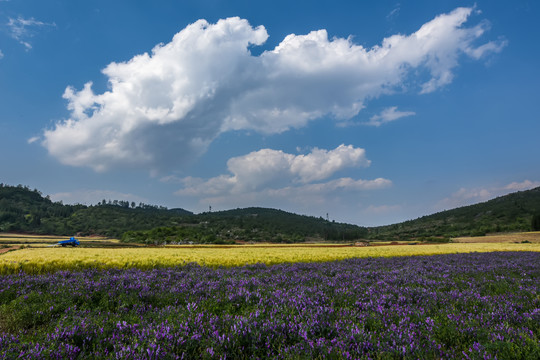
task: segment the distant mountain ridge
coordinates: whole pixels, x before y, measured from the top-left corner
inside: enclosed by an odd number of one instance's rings
[[[0,184],[0,232],[24,232],[40,234],[69,235],[75,234],[88,235],[96,234],[119,238],[145,240],[168,236],[177,238],[184,237],[208,242],[231,241],[254,241],[299,242],[312,238],[336,241],[353,241],[359,239],[386,240],[411,240],[428,237],[480,236],[487,233],[531,230],[536,218],[540,227],[540,188],[508,194],[485,202],[445,211],[396,224],[368,228],[355,225],[340,223],[317,217],[300,215],[280,210],[256,207],[196,214],[181,208],[169,209],[159,206],[115,200],[103,201],[95,205],[65,205],[60,202],[52,202],[48,196],[44,197],[40,192],[21,185],[15,186]]]

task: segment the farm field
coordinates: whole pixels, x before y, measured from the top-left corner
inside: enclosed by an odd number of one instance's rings
[[[445,244],[360,247],[348,246],[322,246],[288,245],[194,246],[125,248],[25,248],[0,255],[0,274],[16,273],[20,271],[36,274],[60,270],[77,270],[91,268],[105,269],[110,268],[128,268],[149,269],[182,265],[190,263],[213,267],[226,266],[224,267],[261,263],[269,265],[285,263],[306,262],[318,262],[340,260],[349,258],[384,257],[496,251],[540,251],[540,243],[527,243],[523,244],[507,243],[451,243]]]
[[[0,254],[2,249],[12,248],[13,249],[17,249],[23,246],[35,248],[52,246],[62,240],[69,239],[69,236],[56,236],[38,235],[18,234],[0,233]],[[96,236],[89,237],[77,237],[81,244],[88,247],[98,247],[121,246],[119,240]]]
[[[540,252],[491,252],[381,258],[361,258],[330,262],[283,264],[272,266],[260,264],[216,269],[192,264],[185,266],[149,270],[127,269],[64,271],[40,275],[18,274],[0,276],[0,358],[43,359],[54,358],[155,359],[196,358],[263,359],[333,358],[352,359],[434,359],[459,358],[482,359],[537,359],[540,355]]]
[[[536,231],[537,232],[522,232],[518,233],[498,234],[474,237],[461,237],[453,239],[454,242],[463,243],[520,243],[526,241],[533,243],[540,243],[540,232]]]

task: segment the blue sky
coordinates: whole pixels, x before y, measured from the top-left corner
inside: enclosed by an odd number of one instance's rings
[[[66,203],[94,204],[103,199],[127,200],[188,209],[195,212],[253,206],[271,207],[363,225],[380,225],[398,222],[540,185],[540,153],[538,105],[540,98],[539,4],[534,1],[271,1],[53,1],[0,0],[0,183],[27,185]]]

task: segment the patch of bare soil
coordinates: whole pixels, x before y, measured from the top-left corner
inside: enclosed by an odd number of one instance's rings
[[[0,248],[0,254],[6,253],[13,250],[16,250],[20,249],[20,246],[12,246],[14,247],[4,248]]]

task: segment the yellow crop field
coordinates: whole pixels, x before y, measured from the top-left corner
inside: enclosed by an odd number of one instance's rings
[[[42,273],[60,270],[72,270],[90,268],[133,268],[147,269],[180,265],[195,262],[201,265],[216,267],[221,266],[241,266],[247,264],[264,263],[269,265],[290,262],[313,262],[330,261],[358,257],[381,257],[446,254],[451,253],[505,251],[540,251],[540,244],[492,244],[487,243],[471,244],[449,243],[451,244],[359,247],[340,247],[318,246],[314,247],[298,246],[250,246],[218,247],[214,246],[143,248],[113,248],[109,249],[95,248],[27,248],[0,255],[0,274],[15,273],[21,271],[32,273]]]

